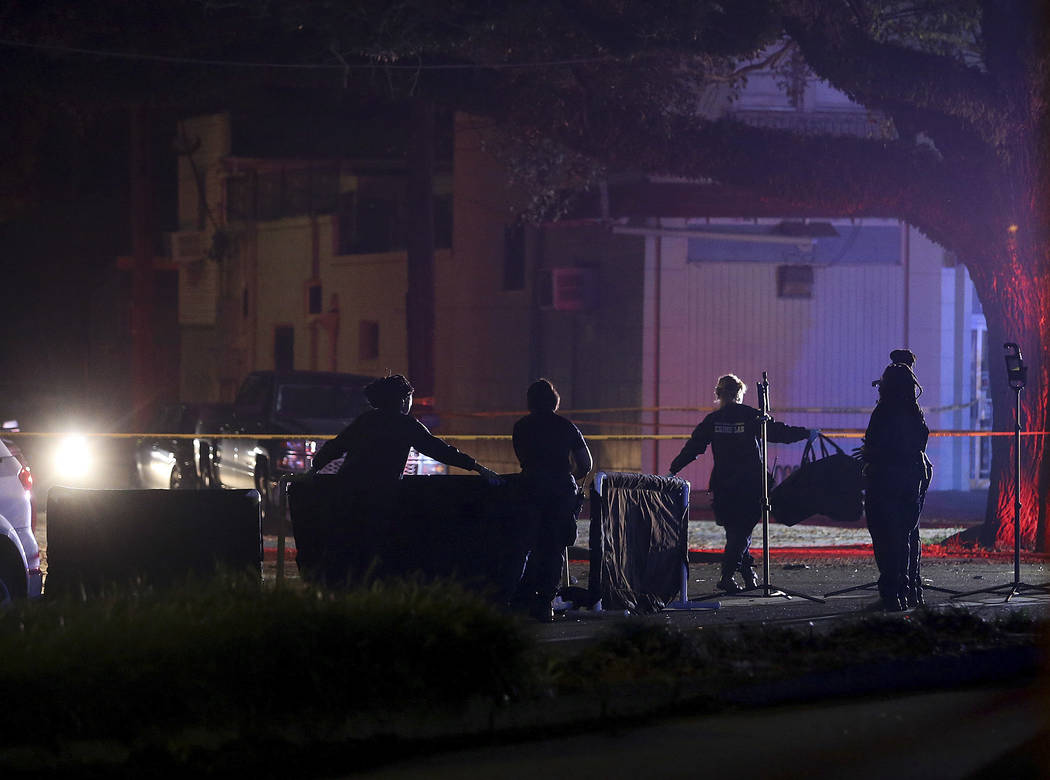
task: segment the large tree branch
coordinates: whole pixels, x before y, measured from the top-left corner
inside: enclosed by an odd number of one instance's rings
[[[995,80],[973,67],[967,67],[950,57],[931,54],[894,43],[875,41],[856,25],[852,13],[838,3],[797,3],[798,11],[785,16],[785,29],[800,47],[806,60],[816,74],[868,108],[890,112],[899,105],[906,104],[943,114],[969,124],[987,143],[999,144],[1003,123],[1010,120],[1011,106],[998,89]]]
[[[903,141],[881,141],[843,136],[806,136],[724,120],[703,123],[688,117],[671,118],[605,109],[601,114],[592,110],[587,127],[574,123],[545,128],[572,148],[605,161],[611,169],[670,174],[696,179],[710,179],[792,202],[804,203],[815,213],[894,216],[910,222],[947,247],[961,252],[986,244],[1000,220],[999,210],[986,197],[997,191],[995,167],[987,165],[962,166],[946,162],[928,147]]]

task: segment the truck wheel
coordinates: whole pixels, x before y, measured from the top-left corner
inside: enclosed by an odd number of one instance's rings
[[[272,533],[272,529],[268,528],[273,517],[273,513],[270,498],[269,481],[270,483],[268,466],[265,460],[259,460],[256,465],[254,482],[256,490],[260,493],[260,507],[261,525],[264,533]]]
[[[200,443],[199,466],[199,472],[201,485],[205,489],[210,489],[216,487],[216,482],[213,476],[210,452],[210,446],[205,443]]]

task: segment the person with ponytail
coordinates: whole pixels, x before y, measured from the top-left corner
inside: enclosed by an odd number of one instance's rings
[[[906,348],[891,351],[890,360],[880,379],[872,383],[878,390],[878,401],[871,415],[860,451],[865,490],[865,513],[880,576],[878,582],[881,608],[890,611],[901,611],[924,604],[920,571],[919,520],[926,492],[931,480],[933,467],[925,452],[929,431],[916,399],[923,391],[914,373],[915,355]]]

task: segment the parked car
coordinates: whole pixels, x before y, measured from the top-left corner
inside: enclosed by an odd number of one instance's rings
[[[211,437],[217,435],[223,418],[229,411],[228,405],[216,404],[174,403],[160,406],[146,432],[155,435],[137,440],[133,456],[135,480],[138,487],[149,489],[194,489],[211,487],[214,481],[212,474]]]
[[[282,476],[305,473],[312,465],[312,458],[324,440],[317,438],[338,434],[358,415],[369,408],[362,389],[376,377],[344,373],[297,371],[285,373],[258,371],[248,375],[239,389],[228,420],[221,426],[222,434],[210,443],[211,477],[216,487],[259,490],[264,520],[278,502],[277,487]],[[427,457],[413,452],[406,467],[406,473],[423,474],[446,473],[447,467]]]
[[[0,603],[20,598],[34,598],[40,596],[42,588],[41,557],[34,531],[35,516],[32,495],[32,475],[28,465],[15,456],[4,440],[0,437]]]

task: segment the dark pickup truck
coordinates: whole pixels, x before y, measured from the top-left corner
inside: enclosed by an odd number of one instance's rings
[[[210,462],[204,482],[210,486],[235,489],[257,489],[260,493],[264,524],[278,501],[277,487],[281,476],[305,473],[311,467],[313,456],[323,443],[325,437],[338,434],[358,415],[369,408],[363,390],[375,377],[344,373],[297,371],[285,373],[258,371],[248,375],[239,389],[228,418],[219,426],[220,434],[210,442]],[[447,472],[445,466],[412,451],[406,473],[433,474]]]

